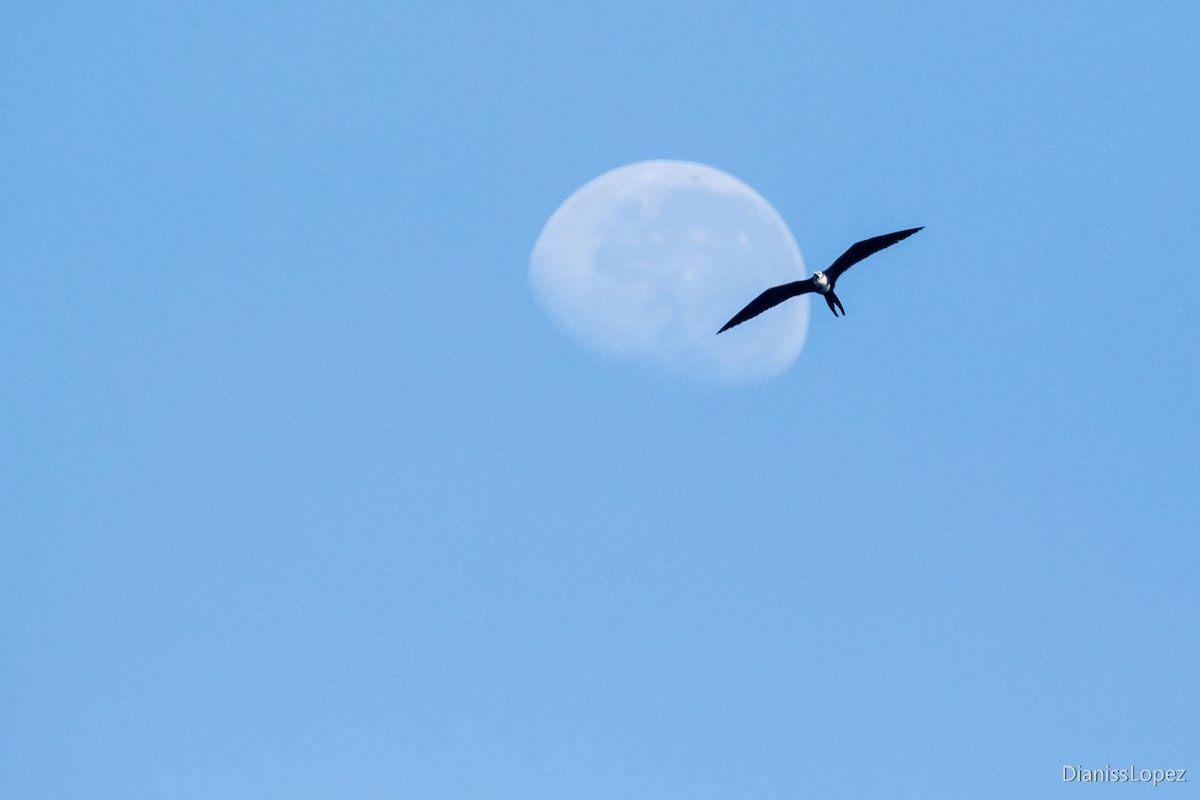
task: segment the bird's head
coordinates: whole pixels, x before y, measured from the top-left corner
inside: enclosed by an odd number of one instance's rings
[[[822,271],[816,271],[813,276],[813,280],[819,290],[824,292],[829,286],[829,282],[827,277]]]

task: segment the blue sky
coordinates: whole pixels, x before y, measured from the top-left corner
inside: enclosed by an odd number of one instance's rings
[[[500,4],[128,5],[9,3],[0,12],[0,590],[0,795],[7,797],[554,797],[1057,797],[1080,790],[1061,781],[1063,764],[1190,769],[1191,784],[1157,790],[1191,794],[1200,776],[1197,718],[1198,344],[1200,8],[1194,2],[930,4]],[[815,304],[804,353],[777,381],[733,391],[682,384],[595,357],[561,334],[537,305],[527,279],[529,251],[551,212],[581,184],[620,165],[659,157],[708,163],[752,185],[787,220],[811,270],[861,237],[925,224],[899,256],[838,286],[850,316],[836,320]]]

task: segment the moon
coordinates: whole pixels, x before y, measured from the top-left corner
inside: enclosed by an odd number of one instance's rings
[[[805,344],[809,313],[808,297],[796,298],[749,324],[718,337],[714,334],[733,314],[768,287],[806,277],[802,256],[785,222],[765,199],[739,179],[710,166],[687,161],[657,160],[625,165],[595,178],[569,196],[546,222],[530,257],[530,280],[543,309],[570,335],[596,353],[653,367],[670,374],[726,385],[759,382],[777,376],[793,363]]]

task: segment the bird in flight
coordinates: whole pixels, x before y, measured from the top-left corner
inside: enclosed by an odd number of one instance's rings
[[[836,317],[839,310],[843,316],[846,312],[833,290],[837,280],[846,270],[863,259],[908,237],[923,229],[918,227],[874,237],[854,244],[823,272],[818,271],[809,279],[784,284],[766,290],[740,311],[717,332],[719,334],[758,315],[790,298],[811,292],[823,294],[827,304]]]

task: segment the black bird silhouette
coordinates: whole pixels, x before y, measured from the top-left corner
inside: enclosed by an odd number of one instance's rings
[[[827,304],[836,317],[839,310],[843,316],[846,312],[833,290],[838,278],[853,265],[869,256],[902,240],[923,229],[924,226],[874,237],[854,244],[823,272],[817,270],[811,278],[774,287],[766,290],[740,311],[717,332],[719,334],[758,315],[790,298],[811,292],[823,293]]]

